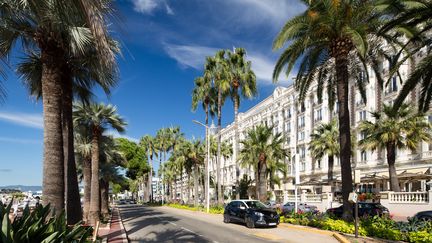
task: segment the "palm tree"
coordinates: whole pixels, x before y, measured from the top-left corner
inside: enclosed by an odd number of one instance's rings
[[[348,201],[348,196],[352,189],[351,153],[349,101],[348,97],[350,54],[359,58],[365,68],[365,59],[368,52],[368,41],[372,34],[375,33],[381,23],[377,9],[373,5],[373,1],[348,0],[336,1],[328,0],[318,1],[303,1],[307,9],[301,14],[288,21],[274,40],[273,49],[280,49],[288,42],[292,42],[281,55],[272,74],[275,82],[285,66],[288,75],[296,63],[300,60],[296,84],[296,88],[301,91],[299,99],[304,99],[312,81],[316,80],[321,88],[325,82],[335,84],[338,103],[339,131],[340,151],[344,213],[344,219],[352,219],[352,207]],[[322,78],[322,65],[330,62],[334,62],[335,81]]]
[[[147,154],[149,157],[150,165],[149,178],[148,185],[149,183],[150,196],[149,201],[151,202],[153,201],[153,197],[152,193],[153,191],[151,185],[152,185],[153,169],[153,158],[158,156],[158,152],[156,142],[156,138],[149,135],[145,135],[145,136],[141,138],[140,143],[141,146],[145,149]]]
[[[222,107],[227,95],[230,88],[228,66],[224,50],[219,50],[214,57],[207,57],[205,68],[206,72],[204,73],[210,77],[213,80],[215,88],[217,89],[217,105],[218,127],[218,136],[217,169],[217,177],[218,187],[217,185],[218,204],[222,205],[224,200],[223,195],[221,181],[220,161],[221,155],[220,151],[221,141],[221,132],[220,134],[222,123]]]
[[[413,89],[419,85],[421,88],[420,96],[418,100],[418,107],[421,112],[425,112],[429,110],[430,102],[432,98],[432,90],[431,86],[432,82],[432,56],[428,48],[431,44],[430,31],[432,28],[431,18],[432,12],[432,2],[425,0],[415,0],[411,1],[399,0],[390,1],[390,3],[399,7],[394,17],[391,21],[384,25],[381,31],[386,33],[389,32],[400,32],[410,40],[405,47],[410,53],[395,66],[395,69],[399,67],[406,59],[410,58],[412,59],[414,55],[420,52],[425,52],[426,56],[417,64],[415,70],[409,74],[408,78],[405,82],[403,87],[394,103],[394,108],[396,109],[403,104],[405,99]]]
[[[252,129],[247,132],[247,136],[245,140],[241,141],[243,147],[240,152],[240,159],[242,167],[253,167],[255,171],[256,185],[256,191],[258,199],[262,201],[267,201],[267,193],[268,183],[267,178],[269,165],[277,163],[284,160],[285,157],[288,156],[288,150],[283,148],[284,140],[282,134],[280,133],[273,134],[273,128],[261,125],[260,125]]]
[[[319,125],[311,135],[311,140],[309,144],[309,148],[311,152],[314,159],[317,160],[321,160],[326,154],[328,157],[328,182],[332,183],[333,179],[333,175],[334,159],[335,156],[339,156],[340,150],[339,142],[338,140],[339,136],[339,132],[337,123],[336,119],[334,119],[328,123],[324,123]]]
[[[115,70],[99,69],[99,64],[98,57],[94,51],[88,51],[85,56],[76,57],[71,55],[67,56],[67,70],[64,74],[64,83],[62,93],[63,97],[62,104],[62,111],[63,141],[65,165],[66,179],[65,183],[66,209],[68,224],[75,224],[81,220],[81,212],[79,192],[74,154],[74,142],[72,110],[72,104],[74,95],[83,102],[88,103],[93,96],[90,90],[96,83],[104,90],[106,94],[109,94],[109,89],[116,84],[117,76]],[[24,78],[24,83],[31,95],[38,99],[42,99],[42,63],[40,55],[35,53],[31,53],[18,64],[17,72]],[[115,42],[111,41],[113,50],[119,51]]]
[[[364,150],[369,149],[374,150],[378,148],[382,149],[386,149],[387,155],[387,162],[389,166],[390,190],[399,192],[400,188],[396,172],[395,162],[396,160],[396,150],[406,149],[415,150],[420,142],[425,141],[429,141],[432,139],[431,126],[427,121],[422,114],[415,113],[409,104],[402,104],[399,109],[396,110],[391,106],[384,105],[382,112],[373,112],[372,115],[375,119],[375,122],[367,121],[362,121],[358,129],[365,134],[365,138],[359,142],[359,146]]]
[[[83,220],[88,223],[88,214],[90,206],[91,192],[91,149],[92,151],[91,143],[91,139],[89,130],[85,127],[81,126],[75,126],[74,139],[75,155],[77,163],[79,164],[81,168],[84,185],[84,192],[83,215]]]
[[[86,12],[80,1],[69,2],[62,4],[56,4],[51,0],[45,0],[34,2],[4,0],[0,7],[0,53],[5,56],[9,55],[14,48],[14,43],[23,43],[27,53],[38,52],[42,60],[41,84],[44,121],[44,166],[43,173],[44,203],[51,203],[55,211],[61,211],[64,207],[64,158],[62,128],[62,100],[64,93],[64,78],[68,76],[67,56],[74,56],[85,55],[88,46],[92,46],[92,31],[85,27]],[[111,10],[110,1],[94,1],[86,4],[96,10],[92,13],[99,15],[99,19],[104,20],[106,13]],[[99,30],[104,30],[106,25],[99,25]],[[72,151],[69,147],[68,152],[71,159]],[[70,136],[68,142],[73,141]],[[111,53],[111,49],[105,52]],[[69,124],[69,130],[73,127]],[[104,58],[99,56],[101,60]]]
[[[246,54],[246,50],[242,48],[237,48],[232,52],[228,52],[228,56],[227,60],[228,66],[228,72],[230,73],[231,97],[233,101],[234,107],[234,130],[235,134],[234,139],[234,158],[236,166],[236,177],[235,184],[236,188],[240,187],[239,186],[239,169],[237,161],[238,147],[239,140],[238,129],[238,111],[240,104],[240,98],[246,98],[251,99],[257,95],[256,78],[255,74],[251,68],[251,62],[245,60]],[[236,189],[236,199],[240,199],[240,195],[238,189]]]
[[[196,111],[198,104],[201,103],[205,112],[205,121],[206,129],[205,133],[206,139],[208,139],[209,129],[209,114],[213,118],[215,113],[216,113],[215,109],[216,99],[217,94],[216,89],[212,85],[212,81],[209,74],[204,74],[203,77],[199,77],[194,80],[195,86],[192,92],[192,111]],[[206,192],[210,189],[206,187],[209,183],[207,182],[208,174],[209,161],[207,161],[207,157],[206,155],[204,170],[205,170],[204,183],[204,191]],[[206,202],[208,200],[207,193],[204,193]],[[206,146],[205,150],[208,151],[208,143],[206,140]]]
[[[91,190],[91,197],[89,213],[89,218],[91,223],[96,223],[99,219],[100,209],[99,211],[100,200],[100,196],[99,192],[100,188],[99,183],[99,176],[100,140],[101,136],[106,129],[110,127],[119,132],[123,132],[127,124],[117,113],[116,106],[100,104],[89,104],[91,105],[77,104],[74,105],[74,122],[81,125],[88,127],[91,132],[92,140],[92,153],[91,165],[92,169]]]

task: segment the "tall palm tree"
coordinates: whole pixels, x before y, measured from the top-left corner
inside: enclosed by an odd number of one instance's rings
[[[63,74],[64,83],[62,93],[62,115],[63,139],[65,172],[66,172],[65,181],[66,211],[68,224],[75,224],[81,220],[81,212],[79,191],[76,170],[74,154],[74,136],[73,132],[72,103],[74,98],[77,98],[83,102],[88,103],[93,96],[91,89],[96,83],[104,90],[106,94],[109,94],[109,89],[116,84],[117,75],[115,70],[101,69],[98,57],[94,51],[88,50],[84,56],[74,56],[70,55],[66,56],[67,60],[67,66]],[[18,64],[17,72],[24,78],[24,83],[31,95],[38,99],[42,99],[42,61],[39,53],[31,53]],[[111,41],[111,47],[118,52],[116,41]]]
[[[251,99],[257,95],[256,78],[255,74],[251,68],[251,62],[246,60],[246,50],[242,48],[237,48],[232,52],[228,52],[228,56],[227,60],[228,66],[228,72],[230,73],[231,97],[233,101],[234,107],[234,130],[235,134],[234,139],[234,159],[236,167],[235,184],[236,188],[240,187],[239,186],[239,167],[237,162],[238,146],[239,141],[238,126],[238,111],[240,103],[241,98],[246,98]],[[239,189],[236,189],[236,199],[240,199]]]
[[[262,201],[267,201],[267,193],[268,183],[267,178],[269,166],[271,164],[275,164],[281,161],[283,161],[288,154],[288,150],[283,148],[284,140],[282,134],[280,133],[273,134],[273,128],[261,125],[260,125],[255,128],[248,131],[246,139],[240,142],[243,146],[240,152],[241,165],[245,167],[253,167],[255,171],[256,185],[256,191],[258,199]]]
[[[431,86],[432,82],[432,56],[429,47],[432,43],[430,36],[430,31],[432,27],[431,17],[432,13],[432,2],[425,0],[412,0],[414,1],[399,0],[389,1],[390,3],[399,7],[397,12],[390,22],[383,26],[381,30],[383,32],[402,32],[403,35],[408,38],[411,45],[406,45],[405,48],[409,50],[409,55],[398,63],[400,65],[395,65],[396,69],[407,59],[420,52],[424,52],[425,57],[417,64],[414,71],[409,74],[408,78],[405,82],[403,87],[394,103],[394,108],[396,109],[403,104],[405,99],[414,88],[420,85],[421,89],[420,96],[418,100],[418,107],[420,111],[425,112],[429,110],[430,102],[432,98],[432,90]]]
[[[90,133],[88,128],[81,126],[75,126],[74,139],[75,155],[77,163],[80,165],[82,173],[82,178],[84,186],[84,191],[83,214],[83,220],[88,223],[88,214],[90,206],[91,192],[91,153],[92,149],[91,144],[91,138]]]
[[[192,111],[196,111],[199,103],[201,103],[205,112],[205,122],[206,128],[205,133],[206,139],[209,139],[209,116],[213,118],[216,112],[215,110],[216,98],[217,94],[216,90],[212,84],[211,78],[209,74],[205,74],[201,77],[199,77],[194,80],[195,86],[192,92]],[[208,201],[207,195],[209,194],[205,193],[210,189],[206,186],[210,183],[207,182],[208,175],[209,161],[207,161],[207,157],[206,155],[204,168],[205,172],[204,181],[205,201]],[[209,151],[207,147],[210,142],[206,141],[206,145],[205,151]],[[204,72],[208,72],[207,70]]]
[[[91,105],[77,104],[74,105],[74,122],[90,128],[92,139],[92,154],[91,165],[92,169],[91,188],[91,199],[89,213],[89,221],[94,224],[99,218],[100,212],[99,208],[100,202],[99,170],[100,146],[100,140],[101,136],[106,129],[111,128],[119,132],[123,132],[127,123],[117,113],[116,106],[100,104],[89,104]]]
[[[149,189],[150,191],[150,196],[149,201],[153,202],[153,197],[152,193],[153,191],[151,185],[152,185],[153,169],[153,158],[157,157],[158,155],[157,145],[156,142],[156,138],[149,135],[146,135],[140,139],[140,144],[146,151],[146,152],[149,157],[150,165],[149,178],[148,185],[150,185]]]
[[[45,203],[51,203],[56,211],[61,211],[64,207],[64,158],[62,128],[62,104],[64,85],[63,80],[68,74],[67,55],[81,55],[85,54],[87,46],[91,45],[92,33],[85,25],[85,10],[79,1],[58,4],[51,0],[45,0],[34,2],[4,0],[0,7],[0,46],[2,55],[9,55],[14,48],[15,43],[23,43],[28,54],[34,51],[39,52],[42,63],[41,88],[43,96],[42,101],[44,112],[44,158],[43,181]],[[103,20],[107,12],[110,8],[110,1],[92,1],[87,4],[95,9],[94,14],[98,15]],[[99,25],[100,29],[104,31],[105,25]],[[69,122],[69,130],[73,126]],[[69,154],[73,151],[69,149]]]
[[[338,110],[340,151],[344,213],[344,219],[352,219],[352,207],[348,201],[348,196],[352,189],[352,175],[350,155],[351,155],[349,100],[349,76],[350,54],[360,58],[364,67],[369,45],[368,41],[372,34],[376,32],[381,23],[380,16],[372,1],[350,0],[333,1],[331,0],[313,1],[303,0],[307,8],[304,12],[288,21],[274,40],[273,49],[280,49],[288,42],[293,42],[284,50],[277,62],[273,74],[274,81],[276,81],[282,70],[287,66],[286,73],[288,74],[299,60],[299,70],[295,84],[297,89],[301,91],[299,99],[304,99],[312,81],[316,80],[319,86],[326,82],[331,82],[336,88],[336,93],[339,106]],[[322,79],[322,65],[330,61],[334,63],[335,80]],[[389,38],[389,43],[393,42]]]
[[[372,115],[375,118],[375,122],[367,121],[362,121],[359,126],[359,130],[365,133],[365,138],[359,142],[359,146],[364,150],[369,149],[374,150],[379,148],[382,149],[386,149],[387,155],[387,162],[389,166],[390,190],[399,192],[400,188],[396,172],[395,161],[396,163],[396,149],[409,149],[413,151],[417,148],[418,144],[423,141],[431,141],[432,135],[431,130],[431,126],[422,114],[416,113],[413,110],[408,104],[402,104],[399,109],[396,110],[391,106],[384,105],[382,112],[373,112]]]
[[[205,74],[210,76],[214,83],[214,85],[217,91],[217,101],[218,131],[217,139],[218,143],[217,162],[217,186],[218,204],[222,205],[224,200],[223,195],[221,181],[221,174],[220,161],[221,155],[220,151],[221,147],[221,132],[220,134],[222,123],[222,107],[224,103],[230,89],[228,66],[224,50],[220,50],[216,52],[215,57],[207,57],[205,68],[206,72]]]
[[[340,150],[339,139],[338,141],[339,136],[339,132],[337,123],[336,119],[334,119],[328,123],[324,123],[319,125],[314,131],[311,135],[311,140],[309,144],[309,148],[315,160],[321,160],[326,154],[328,157],[328,182],[332,183],[333,179],[333,175],[334,159],[335,156],[339,156]]]

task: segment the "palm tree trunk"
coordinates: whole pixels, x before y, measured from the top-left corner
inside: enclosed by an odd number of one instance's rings
[[[236,195],[236,199],[239,200],[240,199],[239,186],[239,173],[240,175],[239,165],[237,160],[238,150],[239,137],[238,130],[238,118],[239,100],[237,88],[235,88],[234,95],[234,112],[235,116],[234,121],[234,134],[235,132],[234,140],[234,144],[233,157],[235,165],[235,181]]]
[[[389,168],[390,190],[396,192],[400,192],[400,188],[399,183],[397,176],[395,165],[396,155],[396,146],[392,144],[388,144],[386,150],[387,148],[387,160],[389,167]]]
[[[100,187],[99,182],[99,132],[96,127],[93,131],[92,146],[92,154],[91,171],[92,175],[91,184],[91,197],[89,215],[90,223],[94,225],[99,220],[100,212],[99,206],[100,204],[100,195],[99,191]]]
[[[190,201],[191,196],[191,192],[190,194],[191,189],[190,184],[191,186],[190,180],[190,176],[188,173],[188,179],[187,192],[188,204],[189,204],[191,200]]]
[[[267,199],[267,174],[266,169],[267,171],[266,161],[260,161],[260,166],[259,171],[260,169],[259,176],[259,199],[261,202],[265,202]]]
[[[218,94],[218,127],[217,154],[217,161],[216,159],[217,165],[217,187],[218,203],[219,205],[223,205],[224,200],[222,192],[221,177],[221,132],[220,134],[221,128],[221,115],[222,109],[221,111],[222,105],[222,93],[221,89],[219,89]]]
[[[198,166],[196,165],[194,169],[194,206],[198,206],[199,201],[198,198],[199,200],[198,187],[199,189],[198,182],[199,184],[198,179]]]
[[[90,206],[91,190],[91,159],[89,158],[84,158],[83,161],[83,167],[84,187],[84,213],[83,218],[87,223],[88,221],[88,215]]]
[[[105,181],[101,179],[100,182],[100,189],[101,207],[101,213],[102,217],[106,219],[109,215],[108,202],[108,182]]]
[[[351,154],[351,147],[350,120],[348,94],[348,84],[349,80],[348,73],[348,52],[339,51],[342,52],[336,58],[336,69],[337,89],[337,93],[339,104],[339,118],[340,150],[341,169],[342,181],[342,187],[343,205],[344,209],[343,218],[347,220],[352,220],[352,207],[348,200],[349,194],[353,190],[353,186],[351,164],[350,158]]]
[[[260,175],[260,167],[259,163],[258,163],[255,169],[255,186],[256,196],[255,194],[257,201],[259,198],[259,194],[260,196],[259,189],[259,185],[260,179],[259,181]]]
[[[328,155],[328,181],[331,186],[332,184],[333,180],[333,176],[334,160],[334,156]]]
[[[148,187],[149,191],[149,201],[152,202],[153,202],[153,192],[152,185],[153,169],[153,157],[154,156],[150,155],[150,169],[148,182],[149,188]]]
[[[64,194],[65,190],[64,181],[65,176],[64,169],[64,158],[62,128],[62,74],[61,62],[62,52],[59,48],[53,47],[41,48],[41,56],[43,64],[42,69],[43,118],[44,126],[44,131],[43,176],[43,184],[44,204],[51,204],[52,209],[59,215],[64,209]],[[56,43],[51,43],[51,45],[56,45]]]
[[[208,154],[205,158],[205,165],[204,188],[204,194],[205,202],[206,204],[209,199],[208,196],[209,186],[208,188],[209,182],[208,183],[209,163],[209,159],[208,161],[209,156]],[[209,151],[209,147],[208,149],[209,143],[208,139],[210,139],[209,132],[210,132],[208,127],[209,123],[208,121],[209,113],[209,106],[206,102],[205,107],[205,111],[206,117],[205,115],[206,134],[206,146],[205,144],[206,153],[210,152]]]
[[[72,109],[73,96],[72,85],[72,80],[69,72],[65,72],[64,75],[63,96],[62,113],[63,137],[64,157],[65,161],[64,162],[66,178],[65,179],[66,212],[67,224],[72,225],[77,223],[82,220],[82,215],[78,182],[77,172],[75,163],[74,144],[73,126]]]

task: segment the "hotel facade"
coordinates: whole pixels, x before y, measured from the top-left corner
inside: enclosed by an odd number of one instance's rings
[[[294,156],[298,156],[301,188],[304,192],[315,194],[321,193],[327,177],[328,166],[327,155],[320,160],[313,159],[309,148],[310,136],[318,125],[338,118],[337,110],[339,105],[334,104],[334,109],[330,110],[327,92],[323,91],[321,102],[318,98],[316,84],[311,87],[304,101],[299,101],[299,96],[293,85],[286,87],[277,87],[271,95],[247,111],[239,114],[238,119],[239,140],[245,139],[247,131],[261,124],[273,127],[275,133],[280,132],[285,136],[285,148],[290,149],[292,158],[286,158],[285,162],[287,167],[288,176],[284,177],[280,186],[276,185],[274,192],[276,201],[284,201],[287,195],[294,194]],[[370,112],[379,110],[383,104],[392,104],[402,86],[401,81],[396,77],[392,78],[388,84],[382,89],[379,85],[372,69],[368,67],[369,83],[365,86],[367,101],[363,101],[354,83],[350,84],[349,95],[350,125],[355,138],[358,142],[364,135],[357,128],[359,123],[364,120],[373,120]],[[428,184],[431,172],[432,162],[432,144],[423,142],[418,145],[417,151],[405,150],[398,150],[396,165],[402,191],[424,191],[429,190],[430,184]],[[361,174],[362,190],[371,192],[389,191],[388,169],[385,151],[379,150],[372,151],[368,150],[364,151],[356,148],[351,159],[352,170],[360,170]],[[230,158],[221,160],[221,179],[225,194],[229,196],[233,193],[236,177],[236,162],[238,155],[234,154]],[[234,123],[232,123],[221,130],[222,140],[234,145]],[[407,77],[414,64],[408,63],[400,67],[400,73],[403,80]],[[333,177],[340,182],[340,159],[335,158]],[[406,102],[412,102],[414,106],[419,94],[418,88],[407,97]],[[249,178],[254,179],[254,172],[247,168],[240,168],[240,180],[245,173]],[[210,174],[216,178],[216,164],[211,160],[210,167]],[[384,75],[389,72],[389,63],[383,61],[381,70]],[[340,191],[340,184],[332,188],[333,193]],[[432,121],[431,115],[424,118]]]

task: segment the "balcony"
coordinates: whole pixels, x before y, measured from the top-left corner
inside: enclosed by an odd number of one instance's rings
[[[410,204],[414,203],[423,204],[427,204],[429,201],[428,192],[389,192],[389,203],[401,203]]]

